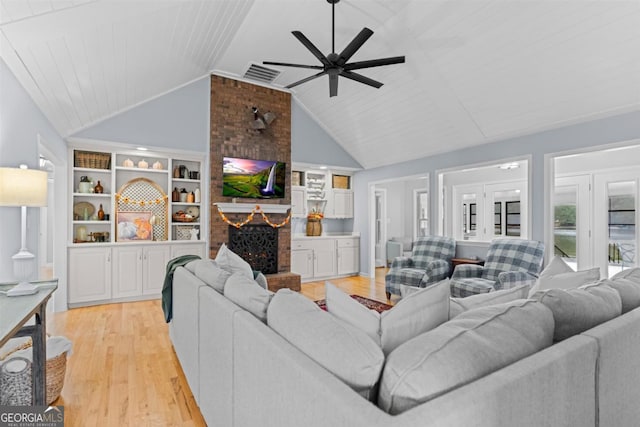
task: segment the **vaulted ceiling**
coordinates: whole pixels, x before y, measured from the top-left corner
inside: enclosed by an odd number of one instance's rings
[[[363,70],[363,74],[385,84],[378,90],[341,77],[338,96],[330,99],[326,75],[290,90],[300,103],[364,168],[371,168],[570,124],[640,109],[640,0],[343,0],[336,5],[336,49],[339,53],[364,26],[375,32],[351,60],[356,61],[405,54],[407,63]],[[241,78],[250,64],[266,60],[321,65],[290,32],[300,30],[324,53],[331,51],[331,6],[324,0],[0,0],[0,55],[62,136],[67,136],[213,72]],[[273,67],[282,72],[270,85],[279,88],[313,74],[315,70]]]

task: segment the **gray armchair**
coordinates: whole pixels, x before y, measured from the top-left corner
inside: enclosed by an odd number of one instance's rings
[[[419,238],[413,245],[412,255],[408,257],[396,257],[393,261],[390,269],[385,278],[385,287],[388,300],[392,293],[400,295],[400,285],[407,285],[417,287],[425,287],[448,277],[451,266],[451,260],[455,254],[455,239],[442,236],[428,236]]]
[[[540,242],[520,239],[494,239],[490,244],[484,266],[465,264],[457,265],[451,277],[451,297],[464,297],[496,290],[506,289],[525,284],[532,285],[536,281],[542,267],[544,248],[544,244]]]

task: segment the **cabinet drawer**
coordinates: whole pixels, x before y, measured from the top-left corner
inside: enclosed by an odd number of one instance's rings
[[[292,240],[291,246],[291,250],[298,250],[313,249],[311,242],[304,240]]]
[[[341,238],[337,239],[337,244],[338,248],[349,247],[359,247],[359,239],[355,238]]]

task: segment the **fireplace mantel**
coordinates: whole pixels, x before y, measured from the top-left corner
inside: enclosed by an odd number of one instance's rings
[[[259,205],[261,211],[265,213],[277,213],[286,214],[291,207],[291,205],[267,203],[223,203],[217,202],[212,204],[225,213],[249,213]]]

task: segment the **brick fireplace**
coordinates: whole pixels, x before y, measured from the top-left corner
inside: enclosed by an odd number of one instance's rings
[[[289,93],[212,74],[211,81],[210,126],[210,199],[212,204],[237,202],[248,205],[247,209],[233,209],[238,212],[224,212],[230,222],[244,222],[252,210],[257,205],[267,208],[274,204],[291,205],[291,98]],[[223,183],[222,166],[224,157],[231,157],[285,162],[286,166],[285,197],[280,199],[234,199],[222,196]],[[297,278],[299,290],[299,276],[290,274],[291,226],[287,225],[277,228],[277,276],[287,276],[288,283]],[[212,206],[210,217],[210,240],[209,256],[214,259],[218,250],[223,243],[229,244],[229,224],[223,220],[216,206]],[[264,113],[270,112],[277,118],[262,130],[254,130],[251,125],[254,117],[252,107],[256,107]],[[286,212],[271,212],[266,214],[270,223],[278,224],[284,221],[287,216]],[[260,214],[255,214],[252,221],[247,225],[264,225],[265,222]],[[268,277],[270,287],[280,287],[277,277]]]

